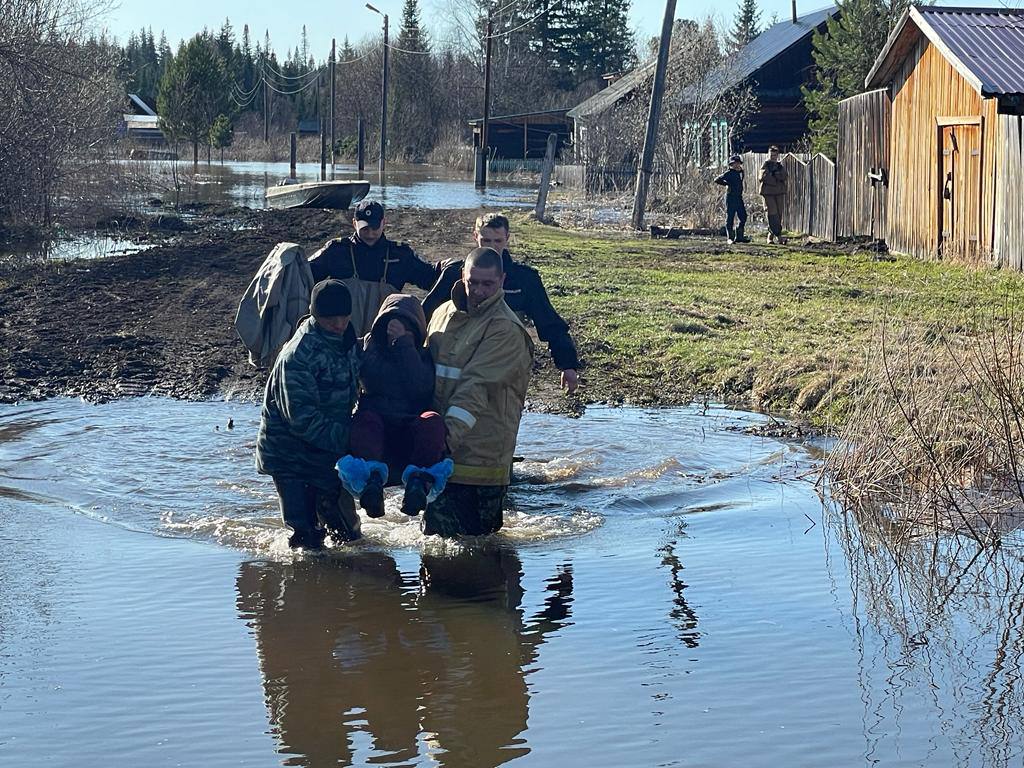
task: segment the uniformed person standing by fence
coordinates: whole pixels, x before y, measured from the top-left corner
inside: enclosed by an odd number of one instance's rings
[[[726,208],[726,230],[729,243],[746,243],[751,241],[745,236],[744,231],[747,218],[747,213],[743,197],[743,181],[744,177],[742,156],[733,154],[729,159],[729,170],[714,180],[716,184],[727,187],[725,198]],[[738,221],[738,226],[734,226]]]
[[[769,232],[767,240],[769,244],[774,243],[779,244],[783,243],[782,232],[782,213],[787,192],[788,171],[779,160],[780,152],[778,146],[771,146],[769,150],[769,156],[760,169],[759,186],[758,192],[764,200],[768,222]]]

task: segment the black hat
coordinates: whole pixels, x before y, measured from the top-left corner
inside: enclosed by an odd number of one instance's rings
[[[357,229],[362,221],[375,229],[380,226],[385,214],[383,206],[378,202],[374,200],[362,200],[356,207],[354,215]]]
[[[742,164],[743,160],[741,155],[735,154],[729,157],[729,164],[737,163],[737,162]]]
[[[351,293],[342,281],[334,279],[325,279],[316,284],[312,290],[310,302],[310,312],[314,318],[345,316],[350,316],[352,309]]]

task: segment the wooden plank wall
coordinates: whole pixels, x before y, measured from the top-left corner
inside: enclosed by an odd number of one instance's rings
[[[891,112],[891,100],[887,88],[868,92],[840,101],[838,119],[836,214],[836,234],[839,238],[864,237],[884,238],[886,231],[888,189],[886,184],[877,184],[873,187],[868,177],[868,173],[882,169],[888,174],[889,168],[889,143]]]
[[[1000,266],[1024,271],[1024,135],[1024,118],[1013,115],[998,115],[998,121],[1001,152],[996,179],[997,184],[994,249],[996,258]]]
[[[808,225],[807,234],[821,240],[836,241],[836,194],[837,172],[835,163],[829,158],[820,153],[813,156],[808,167],[811,176],[809,209],[810,219]]]
[[[937,118],[953,116],[982,117],[983,125],[980,214],[981,218],[980,247],[977,252],[983,261],[992,254],[995,210],[994,179],[997,162],[997,105],[995,99],[984,99],[926,39],[922,38],[907,57],[893,80],[890,145],[890,165],[886,240],[891,250],[924,258],[936,258],[938,245],[939,156]]]
[[[808,233],[810,225],[810,207],[811,183],[809,167],[809,163],[799,159],[791,154],[787,154],[782,157],[782,163],[788,173],[787,190],[783,213],[783,229],[799,233]]]

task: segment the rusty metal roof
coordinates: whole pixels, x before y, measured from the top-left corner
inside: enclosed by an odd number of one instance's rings
[[[872,87],[886,84],[892,77],[899,62],[913,47],[920,35],[924,35],[963,76],[985,97],[1024,94],[1024,9],[921,6],[910,8],[897,25],[867,78],[866,85]]]

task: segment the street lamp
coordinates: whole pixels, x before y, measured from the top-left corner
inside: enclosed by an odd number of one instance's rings
[[[388,15],[384,13],[369,3],[364,4],[367,9],[382,16],[384,21],[383,32],[383,61],[381,111],[379,167],[379,184],[384,185],[387,132],[387,102],[389,70]]]

